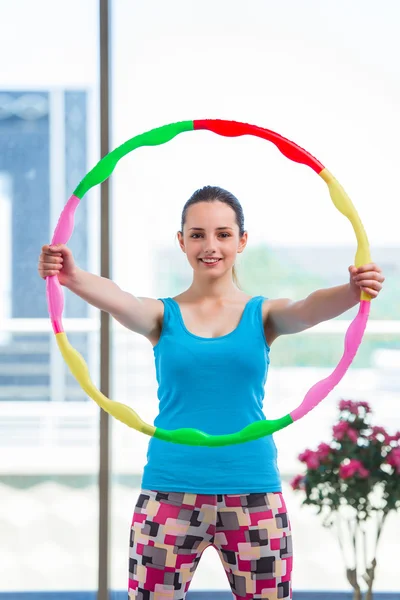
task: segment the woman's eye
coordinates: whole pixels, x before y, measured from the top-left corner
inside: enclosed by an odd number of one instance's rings
[[[230,234],[226,232],[222,232],[224,233],[219,234],[225,236],[230,237]],[[191,238],[194,238],[194,236],[198,236],[203,234],[193,234],[192,233]]]

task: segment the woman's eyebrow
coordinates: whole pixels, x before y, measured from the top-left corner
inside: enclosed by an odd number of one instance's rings
[[[204,228],[197,227],[193,227],[188,230],[197,230],[204,231]],[[233,228],[229,227],[225,226],[227,227],[217,227],[216,230],[229,229],[233,230],[231,229]]]

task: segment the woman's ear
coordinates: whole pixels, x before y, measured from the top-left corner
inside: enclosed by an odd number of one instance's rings
[[[183,237],[183,233],[180,231],[178,231],[177,234],[178,243],[179,243],[181,249],[185,252],[184,245]]]
[[[248,238],[248,233],[246,230],[240,240],[238,251],[238,253],[241,253],[243,251],[247,244]]]

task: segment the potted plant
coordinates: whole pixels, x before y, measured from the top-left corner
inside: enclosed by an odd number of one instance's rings
[[[333,439],[328,443],[322,442],[316,450],[307,449],[298,456],[299,460],[304,463],[306,472],[295,477],[291,484],[293,489],[306,495],[302,503],[316,506],[323,519],[324,526],[335,529],[345,563],[347,578],[354,591],[352,600],[362,600],[363,594],[362,587],[366,587],[365,600],[373,600],[373,586],[377,563],[377,548],[387,516],[392,511],[400,508],[400,431],[391,436],[383,427],[373,425],[371,408],[367,402],[357,402],[342,399],[339,403],[339,420],[333,427]],[[367,525],[374,519],[377,527],[367,529]]]

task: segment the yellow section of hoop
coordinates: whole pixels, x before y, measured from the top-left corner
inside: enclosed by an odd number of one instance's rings
[[[327,169],[323,169],[319,174],[322,179],[327,183],[331,198],[336,208],[345,216],[349,219],[353,227],[357,240],[357,249],[354,262],[356,267],[372,263],[368,238],[360,218],[351,200],[341,185],[337,180]],[[360,299],[369,301],[372,297],[362,290]]]
[[[65,332],[55,334],[57,343],[61,353],[71,372],[82,388],[98,405],[112,416],[136,430],[152,437],[156,428],[142,421],[136,412],[127,405],[109,399],[101,392],[100,392],[91,380],[88,367],[84,359],[81,355],[70,343]]]

